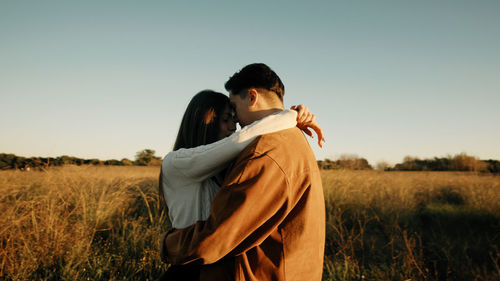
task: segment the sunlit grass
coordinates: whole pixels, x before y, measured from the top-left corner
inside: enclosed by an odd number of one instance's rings
[[[165,215],[161,210],[157,196],[157,178],[160,168],[140,167],[68,167],[51,169],[46,172],[30,172],[8,171],[0,172],[0,226],[2,247],[0,251],[1,266],[0,275],[6,278],[23,280],[44,279],[94,280],[99,279],[154,279],[167,267],[160,262],[157,249],[161,234],[166,228]]]

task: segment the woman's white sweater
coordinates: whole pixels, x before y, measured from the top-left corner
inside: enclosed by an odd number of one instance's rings
[[[188,149],[178,149],[167,154],[163,160],[161,169],[163,174],[162,187],[166,203],[168,207],[168,215],[173,227],[178,229],[187,227],[199,220],[206,220],[209,214],[212,200],[220,187],[212,177],[216,175],[229,165],[247,145],[260,135],[276,132],[296,126],[297,113],[293,110],[285,110],[279,113],[268,116],[249,125],[234,133],[230,136],[210,144]]]

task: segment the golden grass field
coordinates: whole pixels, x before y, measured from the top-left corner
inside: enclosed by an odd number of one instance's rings
[[[324,280],[500,280],[500,177],[471,173],[431,172],[326,171],[322,171],[327,213],[327,237],[325,253]],[[158,200],[157,187],[159,167],[79,166],[66,166],[42,171],[0,171],[0,280],[155,280],[168,266],[161,262],[159,256],[159,243],[162,235],[168,228],[166,217]]]

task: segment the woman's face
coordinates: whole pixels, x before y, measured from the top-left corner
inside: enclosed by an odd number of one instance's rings
[[[219,120],[220,123],[219,140],[229,136],[236,130],[236,123],[233,117],[233,113],[229,105],[227,105],[220,119]]]

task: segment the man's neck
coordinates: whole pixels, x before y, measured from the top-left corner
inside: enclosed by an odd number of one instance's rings
[[[256,121],[266,117],[273,114],[283,111],[283,108],[270,108],[268,109],[257,111],[254,112],[254,121]]]

